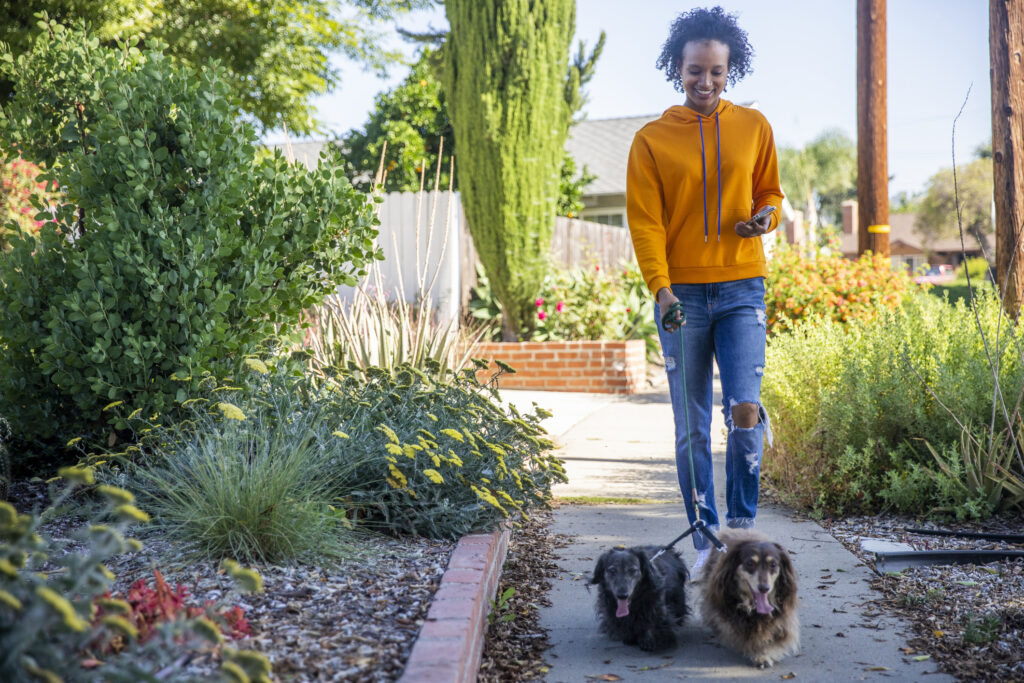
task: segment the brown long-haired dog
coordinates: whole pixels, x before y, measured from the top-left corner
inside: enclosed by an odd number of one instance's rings
[[[797,612],[797,586],[794,568],[787,551],[764,536],[748,530],[722,529],[720,537],[727,547],[725,552],[713,551],[703,569],[702,580],[698,587],[698,600],[702,617],[725,645],[739,652],[761,668],[771,666],[785,656],[796,652],[799,646],[799,622]]]

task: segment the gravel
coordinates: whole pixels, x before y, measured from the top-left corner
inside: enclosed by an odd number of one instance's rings
[[[912,625],[913,636],[904,652],[909,656],[936,659],[942,670],[962,681],[1024,681],[1024,561],[1018,560],[975,565],[962,564],[924,566],[879,575],[871,586],[880,593],[872,602],[878,611],[899,614]],[[993,541],[913,534],[906,531],[908,527],[974,532],[1024,534],[1024,515],[1014,514],[997,517],[982,523],[934,523],[903,516],[885,515],[821,521],[828,531],[871,567],[875,567],[874,556],[861,549],[860,539],[871,538],[908,543],[916,550],[1024,550],[1024,545]]]

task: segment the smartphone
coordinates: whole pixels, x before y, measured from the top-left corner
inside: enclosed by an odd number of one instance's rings
[[[753,222],[757,222],[769,215],[776,210],[776,207],[772,205],[767,205],[764,207],[748,220],[748,223]]]

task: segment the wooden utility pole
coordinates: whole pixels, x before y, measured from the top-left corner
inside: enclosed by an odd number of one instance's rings
[[[997,277],[1005,311],[1015,321],[1020,313],[1024,288],[1024,240],[1020,237],[1024,226],[1024,0],[989,0],[993,167],[994,187]]]
[[[868,251],[889,256],[889,212],[887,151],[886,0],[857,0],[857,53],[858,167],[858,255]]]

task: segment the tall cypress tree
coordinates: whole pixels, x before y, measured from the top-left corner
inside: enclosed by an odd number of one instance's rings
[[[464,209],[477,252],[503,311],[503,340],[512,341],[528,337],[535,325],[534,301],[542,283],[554,223],[565,140],[572,113],[568,99],[578,91],[579,77],[567,84],[568,51],[575,27],[575,0],[445,0],[445,10],[451,28],[446,48],[446,91],[459,154],[458,173]]]

